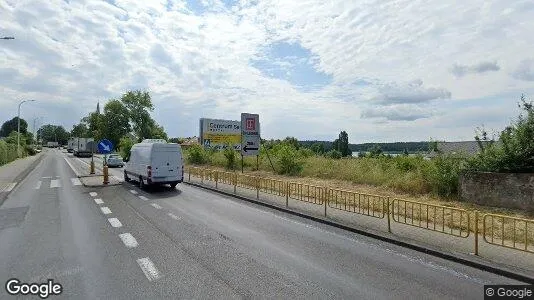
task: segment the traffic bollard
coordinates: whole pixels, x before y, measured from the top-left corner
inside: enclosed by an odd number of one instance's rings
[[[104,166],[103,169],[103,184],[108,184],[109,182],[108,166]]]

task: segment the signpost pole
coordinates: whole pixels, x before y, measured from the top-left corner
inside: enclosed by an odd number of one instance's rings
[[[95,174],[95,170],[94,157],[94,143],[95,142],[91,143],[91,156],[90,173],[91,175]]]
[[[256,155],[256,159],[257,157],[256,162],[256,171],[259,171],[259,155]]]
[[[241,155],[241,168],[242,174],[244,171],[244,161],[242,153]]]

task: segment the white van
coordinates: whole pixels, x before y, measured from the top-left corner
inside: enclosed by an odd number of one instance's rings
[[[175,143],[168,143],[163,140],[143,140],[142,142],[132,146],[130,158],[127,161],[124,171],[124,179],[127,183],[131,180],[138,180],[140,188],[143,188],[145,185],[168,184],[174,189],[177,184],[182,182],[184,174],[182,151],[180,145]]]

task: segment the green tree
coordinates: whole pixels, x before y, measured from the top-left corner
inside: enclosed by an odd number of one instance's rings
[[[184,138],[180,138],[176,137],[178,138],[170,138],[168,141],[171,143],[175,143],[180,144],[184,143],[185,139]]]
[[[122,137],[119,142],[118,147],[121,155],[124,159],[129,160],[131,152],[131,148],[135,143],[135,141],[129,137],[125,136],[127,137]]]
[[[70,135],[72,137],[89,137],[89,131],[85,123],[78,123],[80,124],[73,125],[73,129],[71,130]]]
[[[148,138],[157,139],[161,139],[168,140],[168,137],[163,127],[158,125],[154,122],[151,128],[151,132]]]
[[[0,137],[5,137],[9,136],[14,130],[16,132],[18,128],[18,117],[14,117],[14,118],[8,121],[4,122],[0,128]],[[20,122],[20,133],[23,134],[27,132],[27,128],[28,126],[27,122],[23,119],[21,117]]]
[[[149,114],[154,109],[149,92],[137,90],[135,91],[129,91],[122,95],[120,102],[121,101],[128,111],[129,117],[134,131],[139,141],[146,138],[151,138],[154,132],[154,127],[156,124]]]
[[[95,139],[96,140],[103,138],[102,125],[102,121],[103,115],[96,112],[91,112],[90,114],[82,119],[82,122],[85,123],[88,129],[87,133],[87,137],[90,137]]]
[[[103,116],[98,118],[100,123],[99,122],[98,131],[102,137],[107,139],[111,141],[115,145],[119,145],[121,138],[130,132],[129,115],[128,111],[121,101],[117,100],[109,100],[104,107]]]
[[[319,155],[324,153],[325,152],[325,148],[323,143],[316,143],[312,144],[310,149],[314,152],[314,153]]]
[[[38,130],[38,134],[40,138],[41,138],[43,143],[52,142],[57,142],[60,144],[66,144],[68,140],[69,136],[69,133],[61,126],[60,126],[48,124],[43,126]]]
[[[344,131],[341,131],[337,140],[337,150],[341,153],[343,157],[350,156],[352,153],[350,149],[349,148],[348,134]]]

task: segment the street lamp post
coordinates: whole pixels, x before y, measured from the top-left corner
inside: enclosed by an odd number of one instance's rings
[[[28,102],[32,102],[36,100],[24,100],[20,102],[18,106],[18,115],[17,119],[18,123],[17,130],[17,157],[21,158],[20,157],[20,108],[23,103]]]

